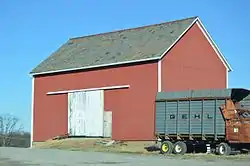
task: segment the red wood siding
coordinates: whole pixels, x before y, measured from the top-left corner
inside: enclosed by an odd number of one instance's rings
[[[196,23],[193,26],[179,41],[168,53],[162,60],[162,91],[176,91],[192,89],[198,89],[221,88],[226,88],[227,81],[226,74],[227,70],[206,38]]]
[[[130,85],[130,89],[105,90],[105,111],[113,111],[112,126],[112,133],[113,139],[120,140],[149,140],[154,138],[154,123],[155,119],[154,108],[154,102],[157,89],[157,63],[143,64],[140,65],[127,66],[88,71],[37,77],[35,78],[34,99],[34,115],[33,138],[34,142],[47,140],[55,136],[67,133],[68,123],[67,94],[53,95],[46,95],[47,92],[55,91],[81,89],[86,88],[95,88],[108,86],[125,85]],[[194,89],[226,88],[227,79],[226,74],[227,70],[197,25],[195,24],[173,48],[168,53],[162,60],[162,91],[174,91]]]
[[[47,92],[54,91],[79,89],[88,88],[94,88],[107,86],[126,85],[130,85],[130,89],[109,90],[105,91],[105,110],[109,110],[113,111],[113,127],[112,131],[113,139],[126,140],[145,140],[153,138],[154,130],[154,102],[157,89],[157,63],[108,69],[97,70],[49,76],[44,76],[35,78],[34,97],[34,121],[33,138],[34,142],[44,141],[58,135],[67,133],[68,114],[67,111],[67,94],[53,95],[46,95]]]

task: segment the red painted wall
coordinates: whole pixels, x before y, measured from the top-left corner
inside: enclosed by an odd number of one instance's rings
[[[226,88],[226,74],[227,70],[215,52],[202,32],[196,23],[179,41],[168,53],[162,60],[162,91],[176,91],[192,89],[199,89],[222,88]]]
[[[113,139],[132,140],[145,140],[153,138],[154,124],[154,101],[157,90],[157,63],[108,69],[96,70],[66,74],[39,77],[35,78],[34,95],[34,124],[33,135],[34,142],[44,141],[58,135],[67,133],[67,117],[68,119],[67,110],[67,94],[57,95],[46,95],[46,93],[52,91],[69,90],[87,88],[94,88],[107,86],[124,85],[130,85],[130,89],[109,90],[105,92],[105,109],[113,111],[113,130],[112,128]]]

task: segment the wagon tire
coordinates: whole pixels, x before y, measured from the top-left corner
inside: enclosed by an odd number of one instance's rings
[[[173,149],[173,145],[172,142],[168,141],[165,141],[161,143],[160,149],[160,153],[163,154],[171,154]]]
[[[218,146],[217,154],[220,155],[230,155],[231,153],[231,147],[226,143],[220,143]]]
[[[173,149],[173,153],[176,154],[184,155],[187,151],[187,146],[185,142],[179,141],[175,143]]]

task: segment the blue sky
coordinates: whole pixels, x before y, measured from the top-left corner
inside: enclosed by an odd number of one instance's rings
[[[124,1],[110,0],[101,1],[83,0],[73,0],[69,1],[59,0],[48,1],[48,0],[39,1],[25,0],[27,1],[15,0],[0,0],[0,33],[1,79],[0,83],[1,93],[0,99],[1,103],[0,113],[10,113],[19,117],[24,125],[26,130],[30,130],[31,90],[31,78],[29,75],[30,70],[47,57],[69,38],[79,36],[145,25],[163,22],[193,16],[199,16],[207,29],[231,65],[234,70],[229,76],[229,87],[241,87],[250,88],[250,78],[248,74],[250,55],[249,31],[250,27],[250,14],[249,7],[250,3],[246,0],[228,1],[217,1],[213,0],[201,1],[177,1],[155,0],[151,1],[139,0],[135,1],[129,0]]]

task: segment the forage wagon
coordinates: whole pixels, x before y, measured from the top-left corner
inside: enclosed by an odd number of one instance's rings
[[[246,89],[218,89],[216,90],[194,90],[179,92],[158,92],[156,99],[156,131],[158,139],[161,141],[161,152],[169,154],[171,153],[180,154],[184,154],[196,146],[202,146],[206,148],[208,152],[214,152],[221,155],[228,155],[233,153],[250,152],[250,91]]]

